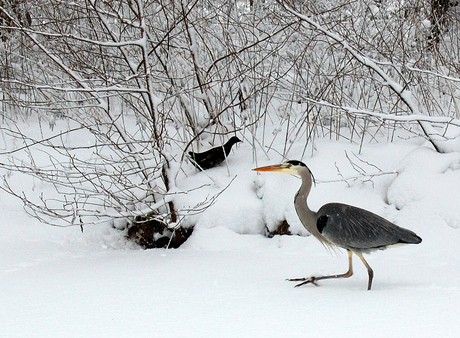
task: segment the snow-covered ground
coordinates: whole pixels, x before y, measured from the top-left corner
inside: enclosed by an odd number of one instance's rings
[[[367,208],[415,232],[424,239],[422,244],[403,246],[373,253],[366,258],[375,271],[373,289],[367,292],[367,271],[359,260],[355,259],[355,275],[349,279],[322,281],[319,288],[310,284],[296,289],[286,278],[346,272],[348,255],[343,251],[329,252],[302,228],[294,211],[292,201],[300,182],[295,176],[251,172],[254,166],[279,163],[280,157],[260,158],[257,164],[252,163],[250,146],[246,143],[236,146],[228,160],[228,167],[222,166],[199,174],[189,163],[185,167],[186,175],[177,178],[177,188],[187,190],[204,183],[211,184],[209,191],[222,189],[234,179],[212,207],[193,219],[196,224],[194,233],[180,249],[141,250],[129,245],[118,231],[108,226],[88,226],[82,234],[78,227],[59,228],[41,224],[23,212],[21,203],[0,190],[0,337],[343,337],[458,337],[460,333],[458,310],[460,306],[460,153],[437,154],[421,139],[402,140],[387,144],[384,139],[378,143],[365,144],[360,155],[358,145],[347,142],[318,139],[314,156],[301,159],[311,168],[318,183],[308,199],[313,210],[326,202],[339,201]],[[265,225],[272,229],[285,217],[291,225],[294,236],[264,237]],[[176,206],[192,205],[206,194],[201,188],[195,194],[177,196]],[[372,177],[360,177],[348,158],[369,173],[383,172],[388,174]],[[292,159],[302,152],[303,144],[291,149]],[[29,184],[27,179],[16,173],[10,179]]]

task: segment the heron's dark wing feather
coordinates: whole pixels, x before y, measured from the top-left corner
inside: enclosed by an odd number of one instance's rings
[[[400,227],[377,215],[369,211],[349,205],[338,203],[330,203],[321,207],[317,214],[317,226],[322,235],[338,246],[354,251],[365,252],[377,249],[383,249],[391,245],[402,243],[411,243],[416,244],[421,242],[421,238],[411,231]]]

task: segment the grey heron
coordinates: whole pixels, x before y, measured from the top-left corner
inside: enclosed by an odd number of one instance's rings
[[[352,258],[353,253],[357,255],[368,270],[368,290],[371,289],[374,272],[363,256],[363,254],[376,250],[399,244],[418,244],[423,240],[412,231],[402,228],[383,218],[367,210],[341,203],[329,203],[324,205],[316,212],[312,211],[307,204],[307,199],[312,186],[313,176],[308,167],[303,162],[292,160],[281,164],[266,166],[252,169],[259,172],[273,172],[286,173],[300,176],[302,183],[294,199],[295,209],[304,227],[326,247],[338,246],[347,250],[348,254],[349,267],[348,271],[342,274],[303,278],[296,278],[287,280],[300,282],[296,287],[309,283],[316,285],[319,280],[338,278],[347,278],[353,275]]]

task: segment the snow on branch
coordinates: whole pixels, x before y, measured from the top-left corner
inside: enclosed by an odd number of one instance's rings
[[[14,31],[15,30],[34,35],[41,36],[48,38],[56,38],[73,40],[90,44],[103,47],[116,48],[124,47],[129,46],[136,46],[141,47],[144,43],[143,39],[132,40],[118,41],[102,41],[90,39],[79,36],[73,34],[59,33],[53,33],[45,32],[28,28],[20,27],[6,27],[0,26],[0,28],[7,28]]]
[[[428,116],[420,114],[402,115],[398,115],[390,114],[379,112],[372,111],[365,109],[361,109],[340,105],[333,104],[324,100],[317,100],[309,98],[304,98],[304,100],[315,104],[335,109],[342,110],[350,114],[356,115],[371,116],[383,120],[398,122],[422,122],[440,124],[447,124],[455,126],[460,127],[460,120],[455,118],[440,116],[435,117],[433,116]]]
[[[429,71],[431,70],[426,70],[415,67],[410,66],[406,66],[408,70],[410,70],[414,72],[417,72],[426,74],[441,78],[452,82],[456,82],[460,83],[460,78],[458,78],[439,73],[440,72]]]
[[[144,88],[126,87],[122,87],[115,85],[108,86],[104,87],[88,87],[84,88],[68,87],[47,85],[41,84],[29,83],[13,79],[7,79],[3,81],[4,83],[22,85],[20,86],[29,87],[38,90],[51,90],[70,93],[99,93],[110,92],[133,93],[145,93],[148,91]],[[84,80],[78,82],[80,85]],[[98,100],[102,97],[97,97]]]

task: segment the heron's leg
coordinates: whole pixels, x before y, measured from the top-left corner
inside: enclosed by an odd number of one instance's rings
[[[368,290],[371,290],[372,282],[374,274],[372,269],[365,259],[364,258],[362,254],[363,253],[355,253],[361,260],[366,267],[368,271],[368,277],[369,275],[368,284]]]
[[[335,275],[320,276],[316,277],[314,276],[306,278],[302,278],[286,279],[289,281],[298,281],[302,282],[296,285],[294,286],[297,287],[310,283],[315,285],[318,286],[317,281],[326,279],[339,278],[348,278],[352,276],[353,274],[352,260],[352,256],[353,252],[349,250],[347,250],[348,254],[349,266],[349,268],[347,272],[343,274]],[[366,266],[368,266],[367,263],[366,261]]]

